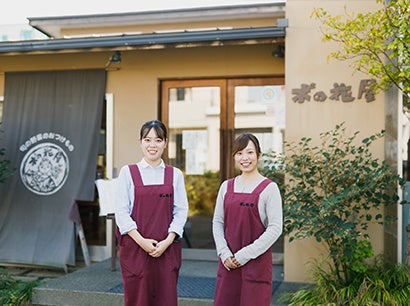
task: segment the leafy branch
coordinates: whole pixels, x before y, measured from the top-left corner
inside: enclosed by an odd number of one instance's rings
[[[344,16],[337,15],[333,16],[323,9],[319,8],[313,11],[312,16],[322,23],[323,41],[333,41],[341,44],[341,49],[333,52],[328,56],[340,60],[353,60],[351,65],[356,70],[373,76],[378,80],[374,85],[374,91],[385,90],[395,86],[404,93],[404,109],[410,109],[410,10],[410,0],[396,0],[386,1],[376,0],[380,5],[379,9],[373,12],[365,13],[354,13],[345,11]]]

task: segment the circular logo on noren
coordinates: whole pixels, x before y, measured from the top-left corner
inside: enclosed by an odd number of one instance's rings
[[[64,184],[68,176],[69,170],[69,161],[67,155],[61,147],[52,143],[44,143],[37,145],[28,151],[21,162],[20,171],[20,175],[24,185],[32,192],[41,195],[50,195],[58,191]]]

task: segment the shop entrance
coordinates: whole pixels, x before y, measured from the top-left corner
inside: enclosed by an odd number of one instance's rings
[[[212,218],[217,194],[220,183],[224,180],[235,175],[234,163],[231,152],[232,142],[237,135],[243,132],[249,132],[255,134],[260,141],[263,153],[272,150],[282,152],[285,129],[285,89],[283,77],[260,77],[258,78],[233,78],[197,80],[162,80],[161,85],[161,109],[160,119],[169,127],[169,141],[167,155],[168,163],[179,168],[184,171],[189,203],[189,216],[184,243],[185,248],[209,250],[215,249],[212,234]]]

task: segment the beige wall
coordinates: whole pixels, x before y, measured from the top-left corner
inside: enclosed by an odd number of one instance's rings
[[[354,74],[347,62],[340,62],[333,59],[327,60],[328,55],[339,46],[334,43],[326,43],[321,41],[322,35],[319,29],[320,23],[309,16],[315,8],[324,8],[334,14],[343,14],[345,7],[356,12],[364,9],[368,10],[375,6],[375,0],[334,1],[288,0],[286,6],[286,13],[289,23],[286,36],[286,86],[287,90],[286,113],[286,140],[291,142],[306,136],[318,140],[319,134],[334,128],[337,123],[345,122],[349,133],[360,131],[359,140],[385,128],[384,95],[380,94],[376,96],[376,101],[368,103],[363,98],[347,103],[339,101],[333,101],[328,98],[323,102],[317,102],[313,101],[301,103],[292,102],[292,89],[301,87],[303,83],[307,84],[316,83],[316,87],[312,92],[322,91],[326,92],[328,97],[334,83],[344,83],[352,86],[353,96],[357,96],[360,80],[371,78],[359,73]],[[305,240],[288,243],[286,240],[284,254],[285,258],[284,273],[286,281],[294,281],[298,282],[311,281],[307,272],[309,268],[308,261],[322,253],[325,249],[314,241]],[[383,250],[383,228],[375,226],[371,228],[372,243],[377,253]],[[384,141],[380,141],[372,148],[376,157],[384,158]]]
[[[168,49],[150,50],[122,51],[122,62],[118,66],[119,70],[108,69],[107,76],[107,93],[112,93],[114,98],[114,167],[118,170],[125,164],[139,160],[142,156],[136,142],[141,124],[147,120],[157,118],[159,101],[159,79],[212,77],[243,76],[284,75],[284,60],[273,57],[272,52],[276,47],[272,45],[250,45],[248,46],[236,46]],[[58,70],[65,69],[103,68],[113,52],[89,52],[87,53],[28,55],[10,56],[0,55],[0,72],[9,71]],[[3,85],[0,73],[1,89]]]

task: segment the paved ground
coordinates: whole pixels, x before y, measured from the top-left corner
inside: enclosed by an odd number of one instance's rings
[[[15,278],[25,281],[41,280],[41,285],[35,288],[33,296],[33,305],[61,305],[84,306],[123,306],[123,295],[121,290],[121,275],[118,260],[116,264],[116,270],[111,272],[111,259],[95,263],[88,267],[82,262],[77,262],[75,267],[69,267],[67,272],[61,269],[56,269],[10,265],[0,265],[4,269]],[[180,272],[180,281],[178,285],[179,299],[179,306],[213,306],[212,296],[217,267],[217,258],[214,249],[207,252],[189,249],[183,249],[183,261]],[[273,248],[273,272],[274,288],[271,305],[284,306],[277,301],[284,292],[293,292],[305,284],[283,282],[283,240],[281,239]]]
[[[38,279],[42,280],[42,284],[36,288],[33,297],[33,305],[58,305],[91,306],[95,305],[102,306],[121,306],[123,303],[123,297],[122,293],[113,293],[112,289],[121,284],[121,275],[117,265],[116,271],[111,271],[110,259],[99,263],[93,263],[90,267],[85,267],[81,264],[77,267],[70,269],[69,274],[61,270],[42,269],[31,267],[25,267],[7,266],[5,267],[11,275],[18,279],[25,280],[34,280]],[[184,278],[215,278],[217,266],[217,261],[201,260],[184,260],[180,272],[180,276]],[[284,305],[277,302],[278,297],[285,292],[295,291],[304,284],[290,283],[283,282],[283,265],[273,265],[273,280],[282,282],[273,293],[271,305]],[[187,295],[179,297],[179,306],[212,306],[212,299],[206,298],[202,298],[201,295],[195,296],[198,287],[190,286],[186,288],[182,288],[186,295],[186,290],[195,290]]]

